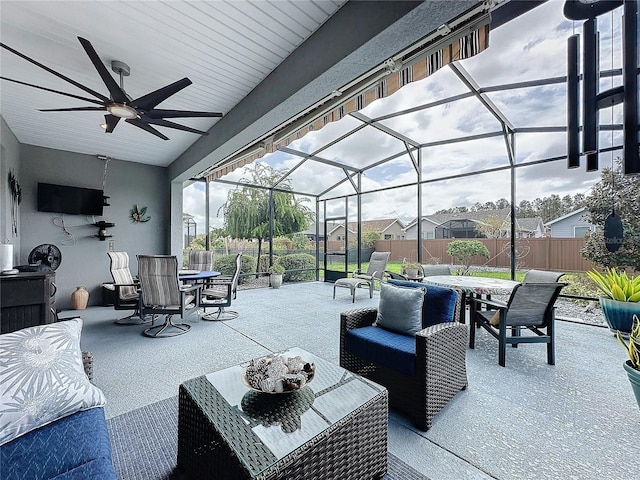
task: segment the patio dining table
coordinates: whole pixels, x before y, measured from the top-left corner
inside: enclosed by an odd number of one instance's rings
[[[423,283],[446,287],[454,289],[460,292],[462,296],[462,302],[463,308],[466,304],[468,295],[474,295],[480,297],[484,295],[489,297],[492,295],[509,295],[516,285],[520,283],[516,281],[486,277],[470,276],[448,275],[430,276],[422,278]],[[464,315],[462,319],[464,324]]]

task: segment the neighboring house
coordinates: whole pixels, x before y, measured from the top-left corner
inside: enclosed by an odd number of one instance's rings
[[[391,240],[404,239],[404,223],[398,219],[381,219],[379,220],[370,220],[361,222],[362,228],[362,232],[369,231],[374,231],[379,232],[381,239]],[[319,230],[321,239],[325,238],[329,241],[340,241],[345,239],[345,231],[344,224],[340,223],[329,223],[327,226],[327,232],[325,236],[324,231],[324,223],[320,221]],[[357,234],[357,222],[349,222],[347,226],[349,230],[348,233],[350,239],[354,239]],[[309,228],[303,232],[310,240],[315,240],[315,231],[316,227],[314,222]]]
[[[502,236],[510,236],[510,209],[497,209],[495,210],[474,211],[423,216],[421,220],[422,239],[447,238],[479,238],[483,235],[476,229],[477,225],[484,223],[491,218],[496,217],[502,220],[503,227],[501,230]],[[544,236],[545,229],[542,219],[538,217],[532,218],[516,218],[516,233],[518,238],[535,238]],[[405,227],[405,239],[417,239],[417,219],[415,219]]]
[[[579,238],[584,237],[587,232],[595,231],[597,227],[586,219],[586,209],[584,207],[557,218],[546,223],[546,227],[550,230],[550,236],[557,238]]]

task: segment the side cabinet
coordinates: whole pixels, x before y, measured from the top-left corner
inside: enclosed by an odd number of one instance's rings
[[[55,301],[56,288],[55,281],[55,273],[25,272],[14,275],[0,276],[0,333],[12,332],[26,327],[43,324],[52,323],[57,320]]]

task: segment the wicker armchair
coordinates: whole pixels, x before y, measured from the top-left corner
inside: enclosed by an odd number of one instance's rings
[[[455,321],[435,324],[422,329],[414,337],[400,334],[385,332],[386,336],[393,335],[411,349],[412,341],[415,337],[415,363],[410,366],[414,373],[402,372],[388,366],[388,362],[383,362],[384,351],[389,345],[381,344],[378,353],[376,345],[369,349],[369,358],[364,358],[349,348],[349,330],[372,327],[377,317],[377,308],[363,308],[340,313],[340,366],[386,387],[389,392],[389,401],[390,407],[408,416],[416,427],[425,431],[431,427],[433,418],[460,390],[466,389],[468,383],[466,369],[466,353],[467,329],[465,325]],[[456,302],[455,312],[453,320],[457,320],[459,313],[459,302]],[[380,361],[372,360],[379,353]],[[373,329],[383,330],[380,326]]]

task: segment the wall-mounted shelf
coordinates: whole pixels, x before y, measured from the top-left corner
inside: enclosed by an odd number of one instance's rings
[[[99,228],[98,234],[94,236],[98,238],[99,238],[100,241],[105,241],[107,237],[108,238],[112,237],[112,235],[111,235],[106,232],[106,228],[114,227],[116,225],[113,223],[102,221],[99,222],[93,223],[93,225]]]

